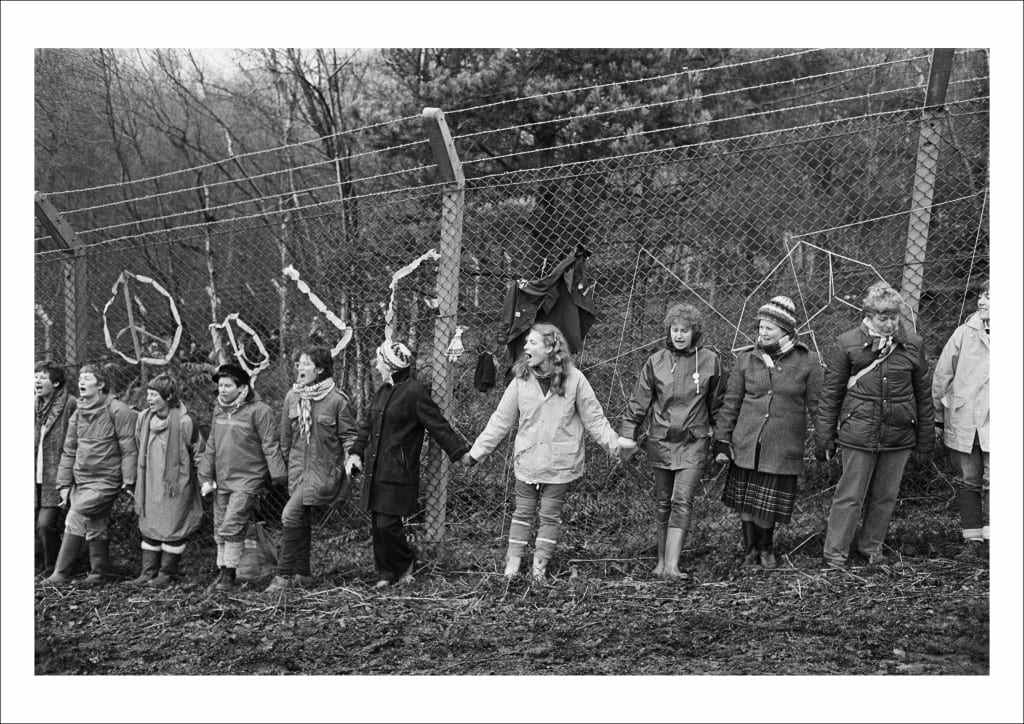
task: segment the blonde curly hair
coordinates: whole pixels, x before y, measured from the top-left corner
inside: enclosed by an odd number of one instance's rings
[[[547,323],[537,323],[530,328],[530,332],[535,332],[540,336],[547,351],[545,360],[540,365],[541,376],[551,376],[551,391],[555,394],[564,395],[565,389],[565,380],[573,365],[569,346],[564,335],[558,327]],[[531,372],[524,355],[520,355],[513,367],[513,373],[517,378],[526,379]]]

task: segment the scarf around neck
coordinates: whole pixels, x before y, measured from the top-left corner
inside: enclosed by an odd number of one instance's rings
[[[795,341],[788,333],[776,341],[767,345],[757,343],[756,346],[768,368],[774,368],[774,359],[780,359],[795,347]]]
[[[870,321],[866,316],[863,321],[870,337],[872,338],[872,350],[878,358],[883,358],[889,355],[893,350],[896,339],[895,335],[885,336],[875,330]]]
[[[308,444],[311,432],[311,410],[312,402],[323,400],[335,387],[334,379],[329,377],[319,382],[309,385],[300,385],[296,383],[292,389],[300,398],[299,406],[300,410],[300,427]]]
[[[169,409],[167,418],[160,418],[151,410],[144,411],[140,429],[137,483],[145,483],[145,470],[148,463],[148,446],[151,434],[157,434],[167,429],[166,451],[162,476],[164,496],[175,497],[180,493],[179,472],[181,461],[180,447],[181,443],[181,420],[186,411],[184,405]]]

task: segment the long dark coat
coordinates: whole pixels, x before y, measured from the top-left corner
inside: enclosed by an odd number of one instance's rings
[[[420,460],[425,430],[454,462],[469,451],[469,445],[452,428],[424,386],[407,371],[399,371],[393,378],[394,384],[384,384],[377,390],[369,407],[364,411],[356,440],[350,453],[359,456],[363,464],[363,484],[362,501],[368,510],[398,516],[409,516],[415,512],[419,494]]]

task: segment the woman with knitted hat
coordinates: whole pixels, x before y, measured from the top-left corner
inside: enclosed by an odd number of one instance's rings
[[[413,353],[404,344],[387,340],[376,350],[376,370],[383,381],[360,421],[357,436],[345,465],[348,475],[363,471],[362,502],[371,513],[374,560],[378,578],[376,587],[412,582],[415,565],[415,551],[406,538],[403,520],[415,512],[419,497],[420,461],[424,432],[428,432],[453,461],[463,459],[470,449],[459,434],[455,432],[427,390],[412,374]]]
[[[344,466],[347,451],[355,441],[356,428],[348,398],[334,383],[332,351],[324,347],[308,346],[294,353],[296,382],[285,396],[279,430],[280,449],[288,470],[288,500],[281,513],[282,529],[276,574],[266,591],[273,592],[295,587],[308,587],[313,581],[310,562],[312,513],[314,508],[331,504],[343,497],[348,489]]]
[[[707,463],[715,417],[723,402],[725,383],[720,357],[716,351],[702,345],[702,317],[698,309],[689,304],[676,303],[669,308],[664,321],[666,337],[664,348],[655,351],[644,363],[627,406],[620,432],[623,437],[633,439],[647,417],[651,418],[646,447],[655,482],[658,562],[653,572],[656,576],[673,579],[689,577],[678,568],[679,557],[690,523],[693,499]]]
[[[758,336],[755,344],[738,350],[722,407],[716,418],[715,443],[716,463],[731,462],[722,501],[740,514],[744,546],[743,564],[776,568],[773,539],[775,524],[789,522],[795,502],[798,477],[804,468],[804,447],[809,419],[813,420],[817,408],[822,378],[821,367],[816,355],[797,339],[796,307],[788,296],[776,296],[758,309]]]

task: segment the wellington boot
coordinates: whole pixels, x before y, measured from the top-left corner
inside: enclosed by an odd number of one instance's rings
[[[756,565],[759,563],[758,540],[757,525],[752,521],[743,520],[742,523],[742,530],[744,545],[744,553],[742,563],[746,566]]]
[[[161,562],[159,574],[150,581],[147,585],[160,588],[169,586],[176,581],[181,558],[181,554],[168,552],[164,550],[161,555]]]
[[[65,583],[69,580],[78,558],[85,545],[85,537],[74,534],[65,533],[58,555],[57,561],[53,573],[41,582],[51,585],[60,585]]]
[[[773,545],[774,523],[771,527],[765,528],[758,527],[758,536],[759,540],[758,547],[759,559],[762,566],[766,569],[775,569],[777,566],[777,561],[774,554]]]
[[[521,556],[508,555],[507,559],[504,575],[507,578],[513,578],[518,574],[521,563]]]
[[[669,527],[666,534],[665,559],[665,565],[662,577],[668,579],[677,579],[686,577],[679,569],[678,564],[687,531],[683,528]]]
[[[160,568],[161,554],[161,550],[151,550],[144,548],[142,550],[142,566],[140,575],[128,583],[132,586],[141,586],[146,584],[156,577]]]
[[[663,575],[665,564],[665,558],[666,538],[667,532],[666,528],[659,527],[657,533],[657,547],[658,561],[652,572],[653,576],[660,577]]]
[[[94,540],[89,542],[89,554],[91,570],[87,577],[81,581],[79,585],[86,587],[93,587],[102,585],[107,582],[107,576],[109,565],[109,554],[110,544],[109,539]]]

